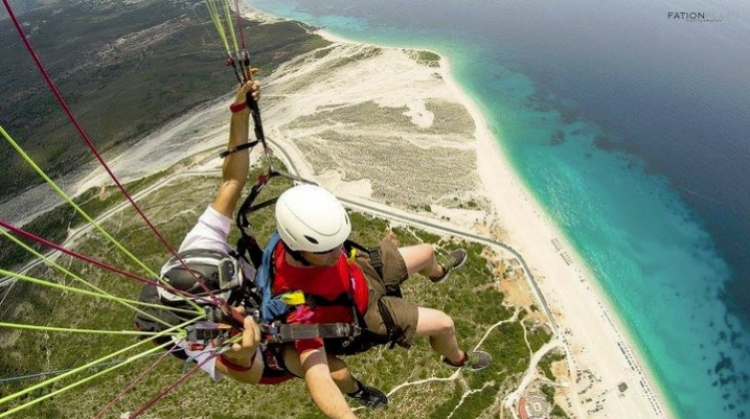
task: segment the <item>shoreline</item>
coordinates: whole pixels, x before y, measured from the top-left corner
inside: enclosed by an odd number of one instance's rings
[[[656,403],[666,418],[677,419],[674,409],[656,377],[648,367],[648,363],[635,339],[597,280],[591,269],[570,243],[568,239],[545,211],[544,206],[535,199],[511,164],[500,146],[499,141],[489,127],[480,108],[469,95],[465,92],[454,78],[451,72],[449,60],[442,55],[441,68],[445,62],[445,81],[459,93],[459,98],[468,109],[477,123],[477,137],[484,152],[477,153],[479,170],[482,174],[483,183],[494,203],[498,216],[503,212],[498,209],[503,208],[504,200],[497,194],[490,193],[498,184],[500,179],[507,179],[516,190],[517,198],[523,197],[523,201],[528,203],[529,209],[533,209],[536,218],[550,234],[550,241],[555,240],[562,249],[556,252],[560,255],[559,259],[565,261],[568,266],[579,266],[573,270],[591,291],[601,309],[600,314],[611,326],[614,333],[626,344],[626,349],[622,351],[627,360],[635,363],[638,373],[646,379]],[[501,223],[511,236],[509,244],[514,245],[522,243],[530,248],[535,244],[533,240],[524,241],[521,237],[525,235],[521,224]],[[547,286],[538,283],[542,289],[542,293],[547,296],[555,292],[554,287]],[[532,270],[537,269],[543,276],[554,269],[542,269],[532,261],[530,265]],[[573,262],[568,264],[567,257]],[[496,165],[500,160],[502,165]],[[522,253],[527,256],[528,251]]]
[[[581,357],[584,365],[591,363],[583,353],[592,340],[599,345],[602,337],[609,341],[608,349],[590,351],[608,358],[619,358],[620,364],[625,361],[635,388],[640,383],[641,399],[645,398],[657,417],[676,418],[674,410],[654,373],[649,369],[647,360],[636,343],[635,339],[604,291],[593,273],[562,232],[552,221],[541,204],[533,196],[513,168],[495,136],[491,131],[480,108],[454,78],[448,58],[442,53],[423,48],[418,49],[437,53],[441,58],[439,72],[448,86],[457,93],[457,101],[466,107],[476,124],[477,160],[477,171],[484,194],[492,203],[493,211],[488,218],[495,220],[508,237],[508,242],[520,251],[529,264],[545,297],[550,304],[556,321],[562,330],[573,330],[570,336],[562,339],[570,340],[574,349],[580,349],[580,353],[572,356],[577,364]],[[333,43],[359,45],[364,44],[346,39],[325,30],[315,30],[316,34]],[[580,335],[587,335],[592,312],[598,320],[598,339],[581,339]],[[558,277],[576,285],[574,292],[559,293],[560,289],[573,288],[555,286],[549,279]],[[572,308],[582,295],[589,306],[584,310]],[[256,19],[261,16],[284,20],[256,10],[252,15]],[[615,372],[610,368],[606,373],[621,376],[623,371]],[[389,49],[402,48],[369,44],[380,48]],[[506,198],[505,193],[512,195],[511,199]]]
[[[555,239],[563,249],[557,252],[562,260],[566,262],[565,253],[573,260],[568,266],[579,266],[575,271],[591,290],[598,303],[602,306],[600,314],[609,322],[615,333],[626,345],[634,359],[640,374],[646,379],[659,407],[664,414],[664,418],[677,419],[674,409],[655,375],[648,367],[648,363],[631,332],[617,311],[589,266],[571,244],[560,228],[554,223],[542,204],[538,202],[515,170],[499,144],[499,140],[490,129],[480,108],[469,94],[465,92],[453,76],[448,58],[441,54],[441,68],[445,62],[444,76],[447,83],[460,93],[458,97],[463,102],[477,123],[477,137],[480,142],[485,142],[479,147],[488,153],[478,153],[478,161],[487,160],[479,164],[484,186],[495,200],[496,211],[503,206],[503,201],[498,194],[491,194],[494,184],[493,179],[503,178],[496,176],[502,171],[529,204],[530,208],[535,208],[536,218],[551,232],[550,242]],[[519,237],[524,235],[522,224],[514,224]],[[555,290],[542,286],[542,291],[546,296]],[[511,245],[518,243],[521,239],[517,237],[510,240]],[[543,274],[554,270],[546,269],[539,272]],[[531,262],[531,269],[540,269]],[[498,161],[502,161],[502,167],[494,164]],[[513,224],[503,224],[504,227]],[[569,253],[564,249],[570,249]]]

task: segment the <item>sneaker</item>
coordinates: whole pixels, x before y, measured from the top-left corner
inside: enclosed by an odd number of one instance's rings
[[[460,267],[466,262],[468,256],[466,251],[462,249],[458,249],[451,252],[447,257],[445,262],[440,265],[443,267],[444,272],[442,275],[436,278],[431,278],[433,283],[438,284],[445,282],[448,278],[451,271]]]
[[[465,367],[473,371],[478,371],[487,368],[490,364],[492,360],[492,356],[488,353],[484,351],[471,351],[469,352],[465,352],[465,356],[463,361],[458,365],[452,363],[445,358],[443,358],[443,362],[448,365],[452,367],[458,368]]]
[[[388,402],[387,396],[380,390],[363,384],[357,380],[360,389],[353,393],[347,393],[348,396],[358,401],[360,405],[370,408],[376,409],[385,407]]]

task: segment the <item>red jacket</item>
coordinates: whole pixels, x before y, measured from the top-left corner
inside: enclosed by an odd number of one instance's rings
[[[277,246],[274,253],[274,266],[275,270],[273,286],[273,294],[277,295],[282,293],[299,290],[306,294],[312,295],[330,301],[336,300],[341,294],[351,293],[355,302],[358,313],[362,315],[366,312],[368,300],[368,287],[362,270],[355,262],[349,263],[344,253],[335,266],[327,267],[297,267],[289,265],[286,261],[287,252],[281,241]],[[314,310],[306,305],[300,305],[286,318],[289,324],[350,323],[354,322],[352,307],[340,305],[326,306],[318,305]],[[316,349],[323,346],[323,338],[312,339],[295,341],[295,346],[299,354],[311,349]]]

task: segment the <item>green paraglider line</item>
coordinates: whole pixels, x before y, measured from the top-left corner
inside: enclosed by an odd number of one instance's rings
[[[16,151],[64,201],[68,203],[80,215],[95,228],[114,245],[159,282],[163,284],[163,280],[159,276],[106,231],[82,209],[51,179],[46,174],[30,157],[6,131],[0,124],[0,133],[10,144]],[[202,310],[194,301],[179,294],[177,295],[200,312]],[[10,276],[18,277],[17,274],[9,273]]]
[[[11,382],[28,380],[50,376],[57,375],[74,370],[75,369],[71,368],[67,369],[52,371],[50,371],[34,374],[5,378],[0,379],[0,384],[10,383]],[[100,364],[96,367],[92,367],[89,369],[101,368],[126,362],[126,360],[121,359],[114,361]],[[158,355],[155,353],[148,356],[153,356]],[[165,353],[169,354],[169,351]]]
[[[80,277],[38,252],[15,237],[0,227],[0,233],[5,237],[43,261],[49,266],[53,266],[68,276],[81,283],[95,290],[100,292],[100,295],[105,296],[116,297]],[[149,304],[141,302],[123,299],[117,301],[136,312],[168,327],[172,325],[157,317],[135,306],[137,305]],[[179,311],[184,313],[201,315],[205,314],[205,310],[194,311],[176,308],[171,311]],[[160,308],[164,306],[154,304],[152,308]]]
[[[125,254],[134,262],[155,278],[159,278],[159,276],[139,259],[131,253],[118,241],[107,232],[72,200],[30,157],[6,131],[1,125],[0,128],[0,133],[16,151],[26,163],[30,165],[45,182],[66,202],[80,215],[94,227],[113,244]]]
[[[137,311],[136,305],[183,312],[199,315],[192,319],[158,332],[117,331],[82,329],[0,323],[0,327],[13,328],[35,331],[92,334],[129,335],[150,336],[142,341],[111,353],[77,368],[0,380],[0,383],[15,380],[45,376],[62,373],[56,376],[12,394],[0,398],[0,406],[75,375],[89,370],[111,366],[43,396],[34,399],[4,411],[0,412],[0,418],[4,418],[17,412],[91,381],[104,375],[163,350],[174,343],[172,339],[155,347],[122,360],[110,361],[131,351],[144,349],[140,346],[162,337],[172,337],[183,340],[187,338],[186,327],[206,317],[206,311],[189,298],[184,299],[198,311],[184,310],[120,298],[110,294],[63,268],[23,244],[22,246],[49,264],[53,265],[68,275],[90,286],[94,291],[89,291],[54,283],[0,268],[0,275],[5,275],[25,281],[69,292],[115,301]],[[0,125],[0,133],[16,151],[45,181],[59,196],[115,246],[153,277],[160,281],[160,277],[107,232],[75,203],[61,188],[57,186]],[[230,33],[238,55],[237,39],[231,20],[231,13],[227,0],[222,0],[228,28],[225,32],[217,5],[210,0],[205,0],[208,10],[230,58],[232,58],[226,32]],[[88,143],[90,142],[67,107],[26,38],[7,0],[2,0],[26,45],[56,97],[70,117],[73,123]],[[184,377],[141,409],[141,413],[183,381]],[[91,148],[121,189],[122,187],[91,144]],[[140,213],[139,209],[123,189],[126,196]],[[240,339],[239,335],[229,340],[230,344]],[[149,224],[158,236],[162,236]],[[244,32],[242,41],[244,49]]]
[[[187,267],[164,237],[143,212],[130,195],[112,171],[80,124],[44,66],[30,42],[8,0],[2,0],[10,18],[23,43],[53,95],[75,128],[90,150],[133,208],[170,252],[174,256],[178,259],[187,270],[192,273]],[[64,198],[83,216],[106,237],[126,254],[155,278],[160,279],[157,275],[106,233],[103,229],[82,211],[46,176],[5,131],[0,127],[3,134],[24,159]],[[192,274],[194,278],[214,301],[217,306],[223,304],[197,275]],[[192,306],[192,301],[188,301]]]
[[[220,15],[214,2],[210,0],[206,0],[205,2],[209,11],[210,16],[223,43],[226,51],[231,57],[230,49],[225,31]]]
[[[27,408],[47,399],[79,386],[93,380],[98,377],[141,359],[145,358],[156,352],[161,351],[167,346],[174,344],[168,341],[167,343],[157,346],[145,352],[128,358],[124,361],[114,366],[98,372],[57,390],[4,412],[0,413],[0,418],[6,417],[13,413]],[[19,397],[29,391],[37,390],[42,385],[38,385],[0,400],[0,404]],[[65,376],[91,368],[92,364],[87,365],[74,370],[48,381],[56,381],[65,377]]]
[[[232,19],[230,6],[228,0],[223,0],[222,2],[224,7],[225,17],[225,21],[229,29],[228,31],[231,35],[235,52],[239,55],[239,46],[234,28],[232,24]]]
[[[0,268],[0,275],[4,275],[31,283],[78,294],[96,297],[121,303],[126,304],[131,303],[163,309],[168,309],[165,306],[156,304],[141,303],[123,298],[114,296],[109,294],[101,294],[96,292],[84,290],[60,284],[54,283],[25,275]],[[205,314],[205,309],[199,307],[199,311],[198,313],[202,318]],[[177,311],[187,312],[191,314],[197,314],[191,311],[178,309]]]
[[[162,336],[172,336],[176,334],[183,339],[186,335],[183,328],[201,319],[195,318],[181,324],[157,333],[151,337],[135,344],[110,354],[60,375],[0,399],[0,405],[19,398],[29,393],[47,386],[70,376],[97,366],[97,365],[135,349]],[[62,392],[92,380],[92,379],[115,369],[131,363],[142,358],[146,355],[159,351],[168,346],[175,344],[171,341],[159,345],[140,354],[127,358],[123,363],[88,377],[84,378],[54,392],[28,402],[0,414],[0,418],[5,417],[9,414],[23,409]]]
[[[65,328],[49,326],[42,326],[22,324],[0,322],[0,328],[8,328],[48,332],[61,332],[87,334],[125,335],[148,336],[157,335],[158,332],[144,332],[136,330],[122,330],[118,331],[112,330],[90,329]]]

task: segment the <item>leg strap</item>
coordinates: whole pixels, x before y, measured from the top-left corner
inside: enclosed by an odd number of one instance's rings
[[[383,302],[379,299],[378,303],[378,307],[385,327],[388,340],[391,343],[388,349],[392,349],[398,343],[408,348],[411,345],[405,346],[403,342],[405,334],[402,328],[396,324],[390,312]]]

